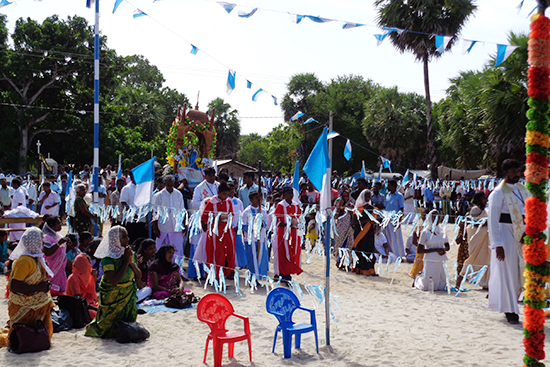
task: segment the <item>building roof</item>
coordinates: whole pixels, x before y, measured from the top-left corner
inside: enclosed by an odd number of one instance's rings
[[[214,160],[213,162],[215,167],[217,165],[218,169],[219,168],[224,165],[230,164],[230,163],[238,165],[248,170],[252,171],[257,172],[257,169],[251,166],[245,164],[236,160],[232,159],[222,159],[218,160]]]

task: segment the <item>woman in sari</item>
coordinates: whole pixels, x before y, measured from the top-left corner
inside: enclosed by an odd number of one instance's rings
[[[99,306],[95,319],[88,325],[85,336],[108,338],[112,337],[111,329],[114,323],[119,320],[130,322],[135,322],[137,317],[137,289],[135,279],[141,278],[141,273],[134,262],[133,252],[128,245],[129,239],[126,229],[120,226],[115,226],[110,229],[107,236],[102,240],[95,253],[95,257],[102,260],[101,264],[104,272],[99,287]]]
[[[351,226],[351,219],[353,215],[353,211],[355,204],[355,200],[350,197],[350,191],[349,186],[343,185],[341,189],[340,197],[337,198],[334,203],[334,211],[336,214],[336,228],[338,235],[335,239],[335,252],[337,255],[337,260],[336,264],[339,268],[339,248],[348,248],[352,246],[354,239],[353,234],[353,230]]]
[[[152,294],[152,289],[148,286],[149,278],[149,267],[153,261],[156,253],[156,245],[155,240],[151,239],[142,239],[142,240],[137,251],[137,258],[136,263],[141,272],[142,276],[139,282],[136,278],[137,283],[138,291],[137,291],[138,303],[148,297]]]
[[[84,198],[86,195],[86,185],[82,184],[78,184],[75,188],[76,197],[74,203],[74,211],[75,215],[72,221],[72,226],[75,232],[79,234],[79,235],[84,232],[93,232],[93,228],[91,220],[97,220],[97,216],[89,212],[89,206],[86,202]]]
[[[68,242],[68,238],[60,236],[59,230],[61,232],[62,223],[59,216],[52,216],[47,219],[43,229],[44,237],[44,251],[46,261],[53,274],[51,281],[51,293],[55,296],[65,293],[67,280],[66,270],[67,266],[67,250],[66,243]]]
[[[491,251],[489,247],[489,241],[487,221],[485,221],[475,226],[469,223],[466,228],[466,236],[465,241],[468,247],[469,256],[464,260],[462,265],[459,257],[459,266],[461,266],[461,270],[456,272],[460,274],[457,280],[457,287],[459,287],[469,266],[472,265],[473,271],[477,272],[484,266],[488,267],[480,281],[479,285],[487,289],[490,272],[489,268],[491,256]],[[473,203],[474,205],[468,215],[476,222],[488,217],[486,206],[487,202],[487,197],[483,191],[479,191],[474,194]]]
[[[87,255],[81,252],[74,260],[72,268],[72,272],[67,281],[66,294],[70,296],[79,296],[87,301],[89,308],[88,310],[91,318],[95,318],[97,312],[98,300],[96,289],[96,283],[91,262]]]
[[[351,222],[354,232],[354,242],[352,248],[357,254],[359,261],[353,272],[367,276],[378,276],[374,268],[375,238],[375,229],[372,222],[367,214],[367,210],[371,212],[375,208],[370,204],[371,198],[371,190],[365,189],[360,194],[356,202],[355,207],[361,214],[358,219],[356,214],[352,216]],[[372,260],[368,261],[365,256],[369,258],[372,256]]]
[[[423,227],[423,223],[426,219],[429,212],[429,208],[423,208],[421,216],[422,222],[418,221],[413,229],[411,238],[412,245],[415,249],[415,256],[414,260],[413,265],[408,275],[414,279],[422,270],[424,266],[423,260],[424,258],[424,253],[418,253],[418,241],[420,237],[421,231]],[[414,280],[413,282],[413,288],[414,286]]]
[[[153,291],[152,298],[159,300],[167,298],[173,295],[182,295],[184,292],[183,281],[179,271],[179,266],[173,262],[174,254],[174,246],[170,245],[163,245],[158,251],[155,256],[155,261],[152,262],[149,268],[149,285]]]
[[[444,290],[447,284],[447,280],[443,264],[447,259],[446,253],[449,249],[449,245],[447,237],[445,233],[445,229],[437,223],[437,218],[441,215],[435,208],[429,212],[426,220],[427,222],[425,227],[421,233],[418,246],[417,253],[424,254],[424,266],[422,272],[416,276],[414,283],[415,288],[426,291],[430,290],[430,278],[433,283],[433,288],[435,291],[440,290]]]
[[[54,306],[50,293],[50,282],[47,277],[53,275],[45,261],[43,253],[43,233],[38,228],[32,227],[24,232],[17,246],[10,256],[10,260],[14,261],[11,273],[11,279],[9,284],[10,292],[8,300],[8,310],[11,328],[0,333],[0,347],[9,346],[9,335],[13,331],[12,326],[18,322],[33,327],[39,320],[43,322],[49,332],[50,340],[53,333],[53,327],[51,317],[51,311]]]

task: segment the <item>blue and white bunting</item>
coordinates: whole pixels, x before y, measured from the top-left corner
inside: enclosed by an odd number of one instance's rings
[[[112,13],[114,14],[118,9],[123,2],[126,2],[123,0],[116,0],[114,4],[113,10]]]
[[[244,18],[248,18],[255,14],[257,12],[258,8],[254,8],[252,11],[248,12],[248,13],[242,10],[239,10],[238,15],[239,17]]]
[[[92,4],[94,4],[94,0],[86,0],[86,6],[87,8],[91,8]],[[10,4],[12,3],[10,3],[6,0],[2,0],[0,3],[0,7],[2,7]],[[1,5],[3,4],[5,4],[3,3],[9,3],[5,5]]]
[[[260,87],[260,89],[256,91],[252,97],[252,101],[256,102],[261,95],[266,93],[268,92],[266,92],[262,89]]]
[[[445,50],[452,39],[452,36],[448,36],[436,35],[435,37],[435,41],[436,49],[439,54],[442,54]]]
[[[236,4],[225,2],[218,2],[218,4],[224,8],[228,14],[238,5]]]
[[[343,26],[342,28],[345,29],[351,29],[353,28],[365,26],[365,24],[358,23],[346,22]]]
[[[300,23],[304,17],[304,15],[295,14],[293,13],[289,13],[289,15],[290,21],[296,24]]]
[[[390,170],[390,172],[392,172],[391,165],[391,161],[383,157],[381,157],[383,168],[386,168]]]
[[[316,23],[326,23],[334,21],[334,19],[324,18],[316,16],[315,16],[308,15],[304,16]]]
[[[333,131],[331,132],[327,135],[327,139],[329,140],[334,138],[340,135],[338,132]]]
[[[232,72],[230,69],[228,73],[227,84],[227,94],[230,95],[235,88],[235,82],[236,72]]]
[[[292,116],[290,120],[293,121],[294,121],[305,115],[303,112],[299,111],[294,115]]]
[[[316,120],[312,118],[309,118],[303,123],[306,124],[313,122],[317,122]]]
[[[137,10],[134,10],[133,14],[133,18],[137,18],[142,17],[147,15],[146,13],[139,9],[135,9]]]
[[[351,143],[349,139],[348,138],[345,146],[344,149],[344,156],[348,162],[351,158],[352,154],[352,148]]]
[[[464,39],[463,42],[463,54],[469,54],[473,47],[478,41]]]
[[[0,8],[7,6],[13,3],[6,0],[1,0],[0,3]],[[87,5],[87,7],[91,7],[91,3],[90,5],[89,2],[91,0],[88,0]]]
[[[191,49],[190,53],[194,55],[196,55],[198,51],[198,48],[192,44],[191,45],[192,49]]]
[[[361,164],[361,177],[366,178],[367,176],[365,170],[365,161],[362,161]]]
[[[509,57],[515,49],[519,47],[520,46],[506,45],[498,44],[497,47],[497,55],[495,61],[495,67],[497,67]]]
[[[247,88],[250,89],[251,89],[252,85],[252,81],[251,83],[248,79],[247,81]]]
[[[278,104],[277,99],[278,98],[272,95],[272,97],[274,101],[274,105],[277,106]]]

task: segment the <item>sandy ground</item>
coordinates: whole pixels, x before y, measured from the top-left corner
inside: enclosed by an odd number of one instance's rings
[[[276,319],[265,311],[266,290],[260,287],[253,295],[241,279],[242,298],[236,294],[233,280],[228,280],[227,295],[238,313],[250,317],[252,337],[253,362],[249,362],[246,341],[235,345],[235,357],[229,360],[225,349],[223,362],[224,366],[332,366],[521,366],[523,356],[522,325],[509,325],[503,315],[487,309],[486,291],[470,286],[473,290],[456,296],[445,292],[430,293],[411,289],[412,280],[407,275],[412,265],[404,263],[399,268],[391,285],[392,269],[387,277],[369,278],[337,270],[331,262],[331,294],[341,296],[337,301],[341,309],[332,305],[337,322],[330,321],[330,346],[326,345],[324,307],[306,292],[302,304],[316,309],[318,325],[320,353],[316,354],[313,333],[305,334],[302,339],[302,348],[294,351],[291,359],[283,359],[282,339],[279,335],[275,353],[271,353],[274,333],[277,323]],[[149,340],[140,344],[125,345],[109,340],[92,339],[83,336],[84,329],[54,334],[50,350],[34,354],[17,355],[9,353],[6,348],[0,351],[0,366],[11,366],[202,366],[206,338],[209,328],[197,319],[195,310],[139,315],[138,320],[152,333]],[[325,280],[325,260],[314,254],[310,263],[303,265],[304,273],[294,278],[302,284],[323,285]],[[214,290],[190,281],[187,285],[196,295],[201,296]],[[447,264],[453,278],[452,262],[456,259],[457,246],[452,242]],[[0,324],[8,320],[6,299],[0,302]],[[230,319],[229,328],[242,328],[242,321]],[[295,318],[307,323],[309,314],[296,312]],[[213,366],[212,348],[210,344],[207,365]],[[5,277],[0,277],[0,288],[4,289],[6,285]],[[447,229],[450,238],[454,238],[450,224]]]

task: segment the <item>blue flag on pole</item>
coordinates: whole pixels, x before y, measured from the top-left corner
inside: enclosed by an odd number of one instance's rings
[[[328,151],[328,142],[327,137],[329,128],[325,127],[303,168],[311,182],[321,194],[320,203],[320,210],[323,211],[331,207],[331,185],[330,178],[331,174],[330,169],[330,159]]]
[[[362,178],[366,178],[366,174],[365,169],[364,161],[362,161],[362,165],[361,174],[360,174]]]
[[[132,170],[133,175],[136,187],[134,202],[135,206],[141,206],[146,205],[150,203],[153,190],[154,182],[154,165],[156,158],[155,156],[149,160],[139,165]]]

